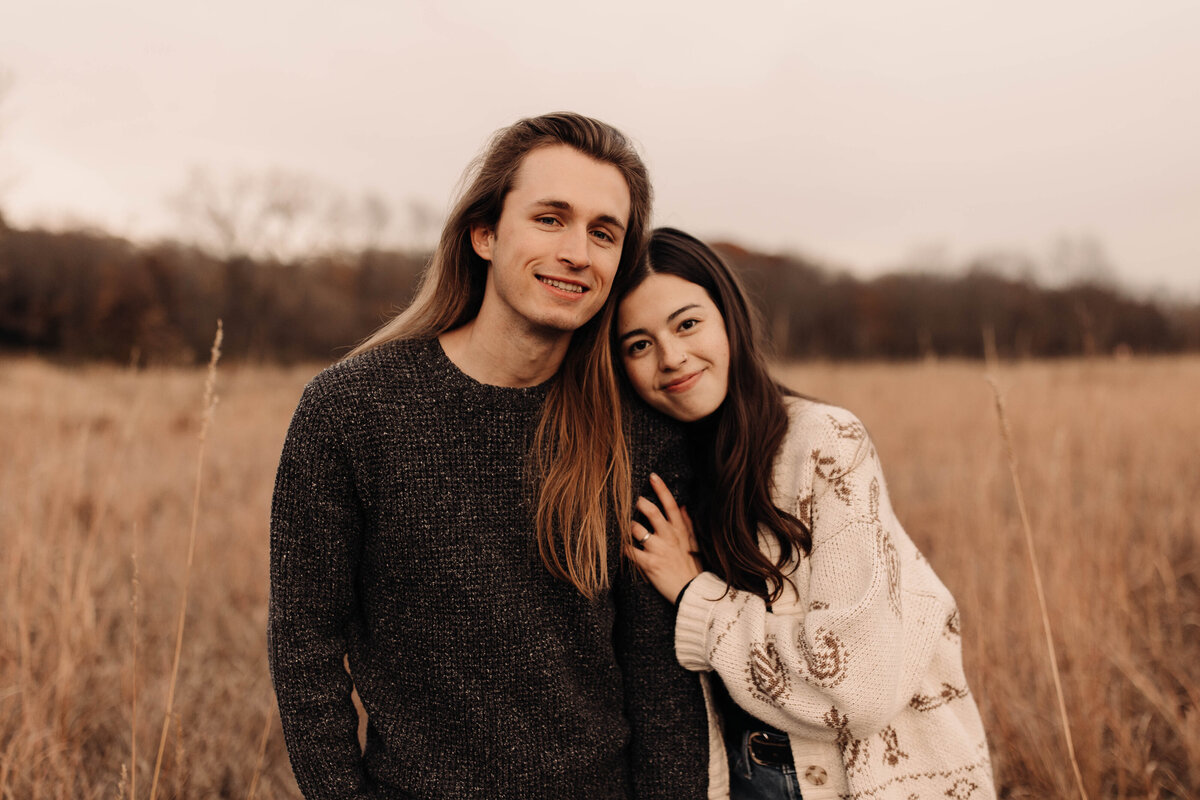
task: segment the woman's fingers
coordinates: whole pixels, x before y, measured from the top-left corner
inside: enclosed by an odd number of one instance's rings
[[[639,570],[645,575],[648,565],[647,561],[648,555],[642,550],[636,547],[629,548],[629,556]]]
[[[636,504],[636,509],[645,516],[655,534],[666,534],[672,526],[657,505],[648,499],[643,497],[639,497]]]
[[[651,473],[650,481],[661,506],[644,497],[638,497],[636,504],[637,510],[644,515],[651,528],[650,534],[664,536],[664,543],[679,546],[685,546],[694,551],[699,549],[696,543],[691,520],[685,509],[678,505],[665,482],[656,473]]]
[[[658,498],[667,519],[674,521],[680,519],[680,510],[671,492],[664,481],[655,473],[651,473],[650,478],[650,483]]]
[[[651,501],[640,497],[638,507],[647,517],[654,529],[635,521],[631,523],[631,543],[628,547],[628,555],[638,569],[667,600],[674,600],[684,585],[702,570],[702,566],[693,553],[689,553],[687,533],[682,524],[670,526]]]
[[[680,508],[682,517],[687,534],[688,542],[690,551],[696,554],[700,552],[697,538],[695,532],[694,524],[686,508]]]

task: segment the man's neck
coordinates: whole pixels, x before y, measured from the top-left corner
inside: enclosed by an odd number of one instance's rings
[[[564,358],[570,341],[571,332],[516,330],[508,326],[489,325],[477,317],[462,326],[440,335],[439,340],[447,356],[462,372],[480,383],[504,387],[528,387],[538,385],[548,380],[556,373]]]

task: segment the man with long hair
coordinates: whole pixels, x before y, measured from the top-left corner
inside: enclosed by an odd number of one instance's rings
[[[651,466],[681,483],[679,437],[663,424],[622,406],[610,351],[611,291],[642,254],[652,192],[644,164],[627,138],[610,126],[575,113],[526,118],[498,132],[471,171],[412,305],[307,386],[290,427],[279,467],[271,517],[270,662],[292,767],[305,797],[683,798],[705,796],[708,746],[699,684],[673,661],[672,608],[621,564],[621,548],[628,545],[631,485],[643,486]],[[351,690],[356,688],[366,713],[365,749],[360,747]]]

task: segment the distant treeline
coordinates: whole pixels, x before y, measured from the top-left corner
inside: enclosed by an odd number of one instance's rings
[[[1040,286],[1032,279],[1003,276],[1001,267],[981,258],[954,275],[915,271],[890,274],[866,281],[843,274],[833,274],[796,258],[758,254],[732,245],[717,246],[728,261],[736,266],[756,301],[779,356],[790,358],[820,357],[845,358],[983,357],[985,330],[991,334],[1001,357],[1050,357],[1123,353],[1164,353],[1200,350],[1200,304],[1167,305],[1135,299],[1103,281],[1081,281],[1059,289]]]
[[[240,257],[222,260],[180,244],[139,245],[99,233],[4,229],[0,223],[0,349],[74,359],[98,359],[181,365],[206,360],[218,317],[224,320],[226,357],[264,361],[330,360],[338,358],[411,298],[427,256],[374,250],[346,255],[328,255],[289,264]],[[739,271],[758,303],[777,357],[898,358],[982,355],[984,329],[992,331],[1001,356],[1066,356],[1120,352],[1161,353],[1200,349],[1200,306],[1166,307],[1130,298],[1111,286],[1083,284],[1048,290],[1029,280],[1004,277],[981,262],[963,275],[895,274],[866,281],[832,273],[796,257],[770,256],[724,245],[721,251]]]

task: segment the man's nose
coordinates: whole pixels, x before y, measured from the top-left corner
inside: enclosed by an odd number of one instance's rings
[[[559,259],[572,268],[580,269],[590,265],[590,259],[588,243],[588,233],[585,227],[579,226],[572,226],[563,232],[559,239]]]

